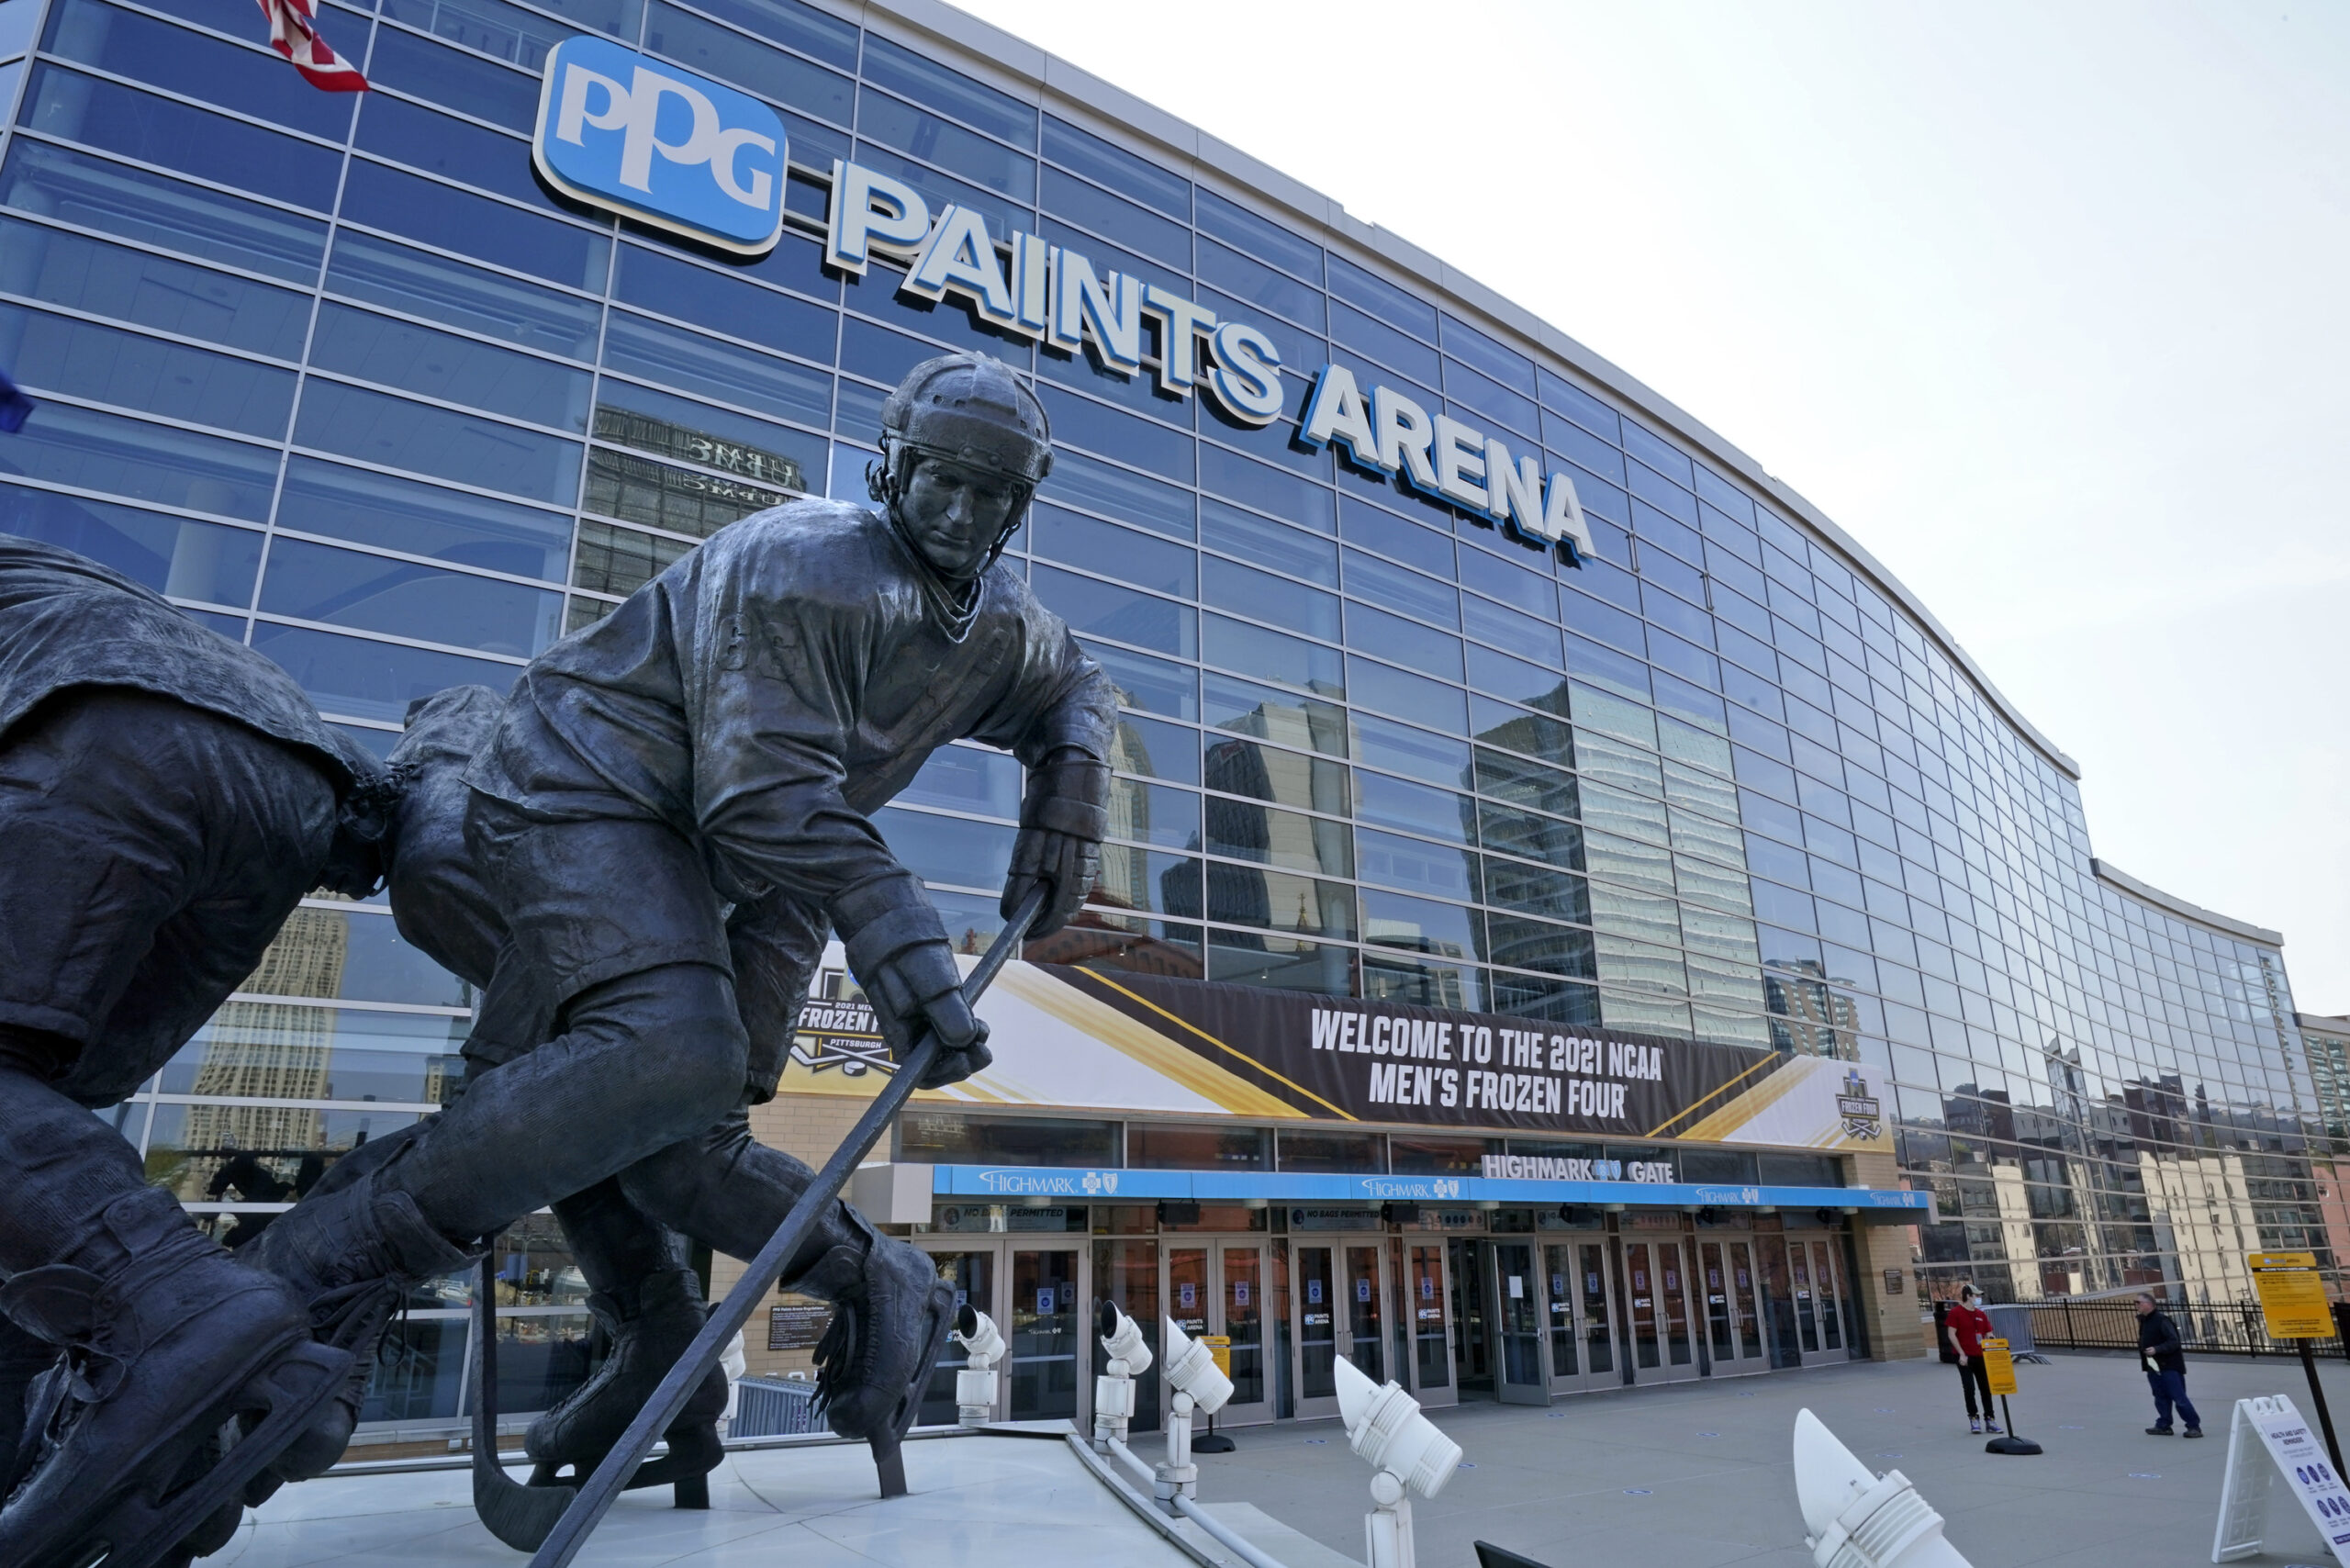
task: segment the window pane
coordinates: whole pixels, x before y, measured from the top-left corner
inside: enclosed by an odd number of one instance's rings
[[[266,520],[277,464],[276,451],[55,402],[42,405],[0,451],[0,473],[12,473],[149,501],[257,521]]]
[[[1286,626],[1306,635],[1336,643],[1340,633],[1339,601],[1336,596],[1301,586],[1294,578],[1286,578],[1211,556],[1202,564],[1203,602],[1279,625]]]
[[[560,39],[576,35],[574,28],[498,0],[381,0],[383,15],[537,73],[543,66],[547,54]],[[631,40],[636,36],[639,12],[635,0],[607,0],[607,4],[565,0],[547,8],[577,16],[584,24]]]
[[[1196,554],[1190,547],[1039,503],[1032,510],[1032,549],[1035,554],[1170,594],[1192,598],[1197,591]]]
[[[294,372],[72,318],[0,304],[0,356],[9,363],[13,377],[33,391],[50,390],[269,439],[282,439],[293,393]]]
[[[578,497],[578,444],[559,438],[314,377],[307,385],[296,431],[297,443],[415,472],[567,505]]]
[[[1197,669],[1096,644],[1085,649],[1110,677],[1121,706],[1195,722],[1200,716],[1200,678]]]
[[[315,276],[326,233],[325,223],[93,156],[19,140],[12,149],[1,181],[8,206],[304,283]]]
[[[309,308],[301,294],[15,218],[0,219],[0,287],[56,304],[284,359],[298,358]]]
[[[1464,695],[1458,689],[1349,655],[1348,661],[1349,692],[1354,701],[1429,727],[1458,732],[1465,728]]]
[[[327,622],[517,657],[532,656],[560,634],[561,593],[289,539],[273,546],[258,609],[300,620]]]
[[[1333,588],[1337,587],[1337,549],[1325,538],[1209,498],[1202,502],[1201,543],[1293,579]]]
[[[1206,676],[1206,723],[1296,748],[1343,757],[1348,754],[1345,711],[1332,703],[1222,676]]]
[[[579,525],[577,551],[571,581],[574,588],[627,597],[694,548],[685,542],[583,519]]]
[[[851,120],[851,83],[846,76],[755,42],[671,6],[655,3],[651,8],[644,33],[646,49],[697,71],[733,84],[773,102],[790,106],[838,125]]]
[[[1476,899],[1479,895],[1478,864],[1474,855],[1415,839],[1403,838],[1364,828],[1356,829],[1359,876],[1364,882],[1461,899]]]
[[[611,241],[599,234],[364,160],[353,160],[344,181],[341,217],[413,241],[541,276],[574,288],[602,289]]]
[[[453,686],[478,683],[507,693],[520,672],[520,666],[263,622],[254,626],[253,645],[281,665],[324,711],[357,718],[402,722],[409,702]],[[415,994],[403,994],[397,1000],[419,1001]]]
[[[654,454],[724,470],[760,484],[805,492],[820,487],[829,454],[822,438],[688,398],[608,377],[599,384],[595,435]]]
[[[1204,662],[1250,671],[1332,696],[1345,695],[1340,655],[1336,649],[1211,613],[1206,616]]]
[[[1295,751],[1228,737],[1215,737],[1207,743],[1205,781],[1210,790],[1340,815],[1351,810],[1348,770],[1343,764]]]
[[[970,77],[945,67],[869,32],[866,38],[863,65],[864,76],[913,101],[932,106],[992,136],[1033,151],[1037,143],[1037,114],[1035,109]],[[829,118],[845,122],[846,115],[834,115]]]
[[[597,447],[589,451],[585,508],[590,511],[700,539],[729,522],[783,503],[789,498],[784,492],[673,466],[639,456]]]
[[[588,372],[329,301],[320,306],[309,356],[315,367],[580,433],[586,432],[591,380]]]
[[[1359,712],[1353,718],[1358,756],[1367,765],[1431,781],[1449,788],[1468,783],[1468,747],[1457,740]]]
[[[1117,770],[1192,784],[1200,783],[1200,735],[1197,731],[1122,711],[1117,717],[1112,737],[1111,766]]]
[[[926,881],[946,883],[979,890],[1001,890],[1008,871],[1014,829],[890,807],[874,813],[872,819],[899,860]]]
[[[1188,541],[1196,535],[1193,497],[1187,491],[1065,449],[1056,452],[1052,472],[1040,490],[1046,498],[1096,511],[1110,518]]]
[[[1489,857],[1483,862],[1486,902],[1496,906],[1587,924],[1592,918],[1587,885],[1583,879],[1570,873]],[[1496,955],[1495,962],[1516,962]]]
[[[834,310],[742,281],[713,269],[632,244],[620,247],[614,297],[658,313],[825,364],[834,357],[837,315]]]
[[[862,135],[977,181],[1024,205],[1035,200],[1035,166],[1033,160],[993,141],[868,86],[858,95],[858,129]]]
[[[821,426],[830,422],[834,379],[830,375],[674,327],[659,324],[622,312],[613,312],[607,328],[603,359],[607,367],[788,419]]]
[[[1205,807],[1205,847],[1210,853],[1292,869],[1345,877],[1353,875],[1351,848],[1346,823],[1272,809],[1254,802],[1210,795]]]
[[[602,311],[597,303],[352,230],[338,234],[328,273],[328,289],[409,314],[427,317],[476,333],[576,358],[592,359]]]
[[[371,95],[352,145],[362,150],[417,170],[490,192],[554,214],[564,210],[535,181],[528,160],[516,158],[526,145],[502,132],[395,98]]]
[[[1079,633],[1113,638],[1186,658],[1198,655],[1197,615],[1191,606],[1145,594],[1040,564],[1035,567],[1031,584],[1038,599]]]
[[[528,134],[534,127],[540,92],[539,83],[532,77],[392,28],[379,30],[365,66],[371,87],[386,87],[440,103],[466,114]]]
[[[1111,784],[1108,834],[1113,837],[1173,847],[1197,849],[1202,842],[1202,801],[1196,792],[1116,777]]]
[[[74,550],[168,596],[242,607],[249,603],[263,540],[261,533],[12,484],[0,484],[0,531]]]
[[[339,152],[236,119],[82,73],[43,64],[35,70],[18,121],[47,134],[319,211],[330,210],[342,159]]]

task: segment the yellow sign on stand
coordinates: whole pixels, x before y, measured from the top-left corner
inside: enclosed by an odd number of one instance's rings
[[[1196,1336],[1197,1341],[1209,1348],[1214,1366],[1228,1379],[1231,1372],[1231,1340],[1229,1335]]]
[[[2313,1252],[2252,1252],[2247,1257],[2268,1336],[2277,1339],[2331,1338],[2334,1331],[2331,1309]]]
[[[1989,1393],[1995,1396],[2012,1396],[2018,1392],[2013,1358],[2009,1341],[2002,1338],[1986,1338],[1979,1342]]]

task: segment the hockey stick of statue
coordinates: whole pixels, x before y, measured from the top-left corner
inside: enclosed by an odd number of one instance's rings
[[[531,1551],[544,1540],[576,1492],[573,1486],[534,1487],[514,1481],[502,1470],[497,1439],[496,1292],[498,1238],[492,1238],[481,1265],[475,1329],[476,1342],[476,1404],[475,1412],[472,1475],[474,1502],[478,1517],[495,1537],[516,1551]]]
[[[811,1182],[783,1223],[720,1304],[711,1310],[701,1330],[601,1462],[532,1559],[531,1568],[566,1568],[613,1504],[659,1435],[665,1431],[799,1251],[807,1235],[843,1190],[852,1173],[901,1110],[942,1049],[934,1033],[925,1031],[842,1145]],[[966,1002],[975,1006],[1041,913],[1048,889],[1041,883],[1030,890],[960,989]],[[885,1465],[895,1456],[876,1456]]]

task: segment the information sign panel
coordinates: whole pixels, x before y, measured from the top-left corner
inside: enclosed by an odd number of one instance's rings
[[[1231,1338],[1225,1335],[1205,1335],[1194,1337],[1209,1349],[1215,1367],[1228,1379],[1231,1372]]]
[[[2239,1400],[2235,1406],[2212,1561],[2222,1563],[2261,1552],[2273,1480],[2281,1475],[2339,1561],[2350,1561],[2350,1491],[2333,1468],[2322,1442],[2286,1395]]]
[[[1980,1350],[1985,1368],[1989,1393],[1995,1396],[2012,1396],[2018,1392],[2012,1354],[2008,1339],[1998,1338],[1987,1338],[1980,1340]]]
[[[2313,1252],[2250,1252],[2248,1260],[2267,1334],[2275,1339],[2331,1338],[2334,1330],[2330,1307]]]

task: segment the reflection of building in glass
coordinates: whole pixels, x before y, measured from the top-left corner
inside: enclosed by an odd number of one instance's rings
[[[334,1008],[233,1000],[219,1011],[207,1031],[209,1040],[190,1088],[194,1094],[228,1100],[325,1100],[332,1094],[330,1076],[337,1014]],[[188,1106],[185,1137],[188,1155],[178,1186],[184,1201],[231,1198],[248,1202],[276,1202],[290,1196],[303,1159],[324,1146],[323,1112],[310,1107],[198,1103]],[[331,999],[340,993],[349,942],[347,917],[338,912],[305,907],[297,909],[240,989],[246,993]]]
[[[1852,997],[1829,986],[1825,967],[1814,960],[1774,960],[1763,966],[1762,977],[1774,1047],[1785,1052],[1860,1060],[1858,1047],[1859,1014]]]

